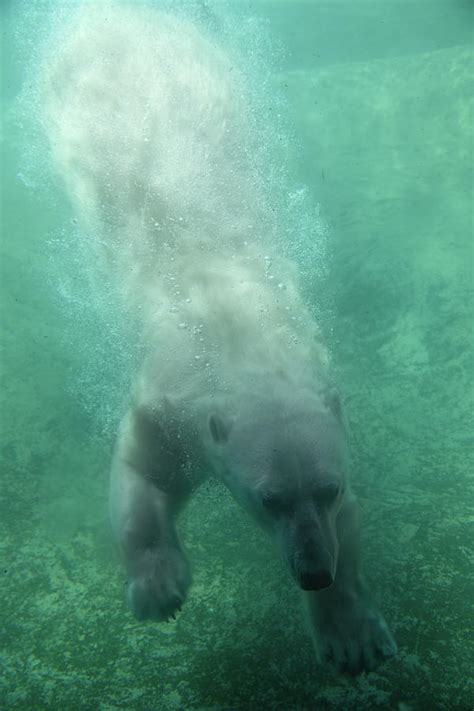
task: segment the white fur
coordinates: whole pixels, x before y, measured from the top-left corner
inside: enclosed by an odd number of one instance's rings
[[[244,81],[230,58],[187,22],[147,10],[113,5],[87,6],[75,16],[44,68],[45,123],[53,154],[83,224],[83,233],[92,235],[104,251],[113,277],[128,303],[140,317],[147,354],[118,437],[112,469],[110,502],[113,525],[127,565],[129,606],[138,618],[167,619],[182,608],[191,582],[190,570],[175,527],[177,514],[208,471],[219,473],[237,499],[279,542],[297,583],[305,590],[311,624],[317,632],[320,656],[354,672],[371,668],[397,650],[391,634],[370,599],[358,571],[356,507],[348,489],[346,439],[339,396],[328,386],[326,355],[315,324],[301,296],[294,265],[279,256],[272,242],[279,229],[279,216],[264,169],[255,158],[255,124]]]

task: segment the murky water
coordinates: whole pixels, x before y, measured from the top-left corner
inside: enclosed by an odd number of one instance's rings
[[[190,596],[177,621],[160,625],[136,623],[124,607],[124,577],[110,533],[107,510],[108,471],[116,424],[125,406],[129,381],[139,357],[112,286],[92,265],[76,239],[80,230],[59,179],[48,163],[46,142],[35,119],[41,110],[34,88],[35,69],[58,17],[68,13],[66,3],[4,2],[0,13],[4,31],[2,216],[1,305],[2,337],[1,475],[2,621],[0,700],[1,708],[167,709],[468,709],[473,707],[473,489],[472,485],[473,363],[472,125],[473,5],[465,1],[305,2],[179,3],[241,53],[257,97],[260,66],[269,70],[260,90],[261,110],[270,122],[273,96],[279,117],[274,124],[288,140],[268,144],[274,163],[285,162],[284,184],[275,179],[275,189],[286,194],[301,236],[287,248],[305,269],[343,393],[351,429],[353,486],[362,506],[365,574],[399,642],[398,656],[374,672],[354,679],[328,674],[316,666],[296,587],[268,541],[219,484],[209,483],[199,490],[183,517],[182,528],[195,579]]]

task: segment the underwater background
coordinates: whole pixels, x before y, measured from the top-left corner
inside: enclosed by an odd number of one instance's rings
[[[245,50],[245,23],[252,23],[252,43],[268,54],[276,104],[291,128],[285,156],[294,209],[313,201],[325,226],[323,323],[350,422],[352,447],[352,482],[362,508],[364,569],[400,647],[397,657],[374,672],[353,679],[324,672],[316,664],[297,589],[267,539],[218,482],[201,487],[184,514],[181,529],[195,577],[189,598],[177,620],[162,625],[137,623],[124,607],[125,578],[109,528],[107,509],[108,474],[115,427],[124,406],[136,356],[126,329],[114,314],[113,297],[92,286],[74,241],[74,216],[62,190],[43,161],[44,149],[34,127],[34,64],[53,18],[67,3],[3,0],[0,6],[2,33],[1,317],[0,642],[0,709],[203,709],[473,709],[474,667],[473,315],[473,58],[474,4],[469,0],[272,0],[173,3],[182,10],[194,5],[209,23],[225,22]]]

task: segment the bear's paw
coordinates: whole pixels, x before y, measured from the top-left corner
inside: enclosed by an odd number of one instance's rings
[[[189,564],[180,549],[173,546],[164,548],[163,547],[151,548],[141,553],[140,560],[135,572],[128,581],[127,599],[129,608],[137,619],[142,620],[150,619],[157,621],[164,621],[174,617],[184,604],[191,582]]]
[[[365,671],[372,671],[381,663],[395,655],[397,651],[397,645],[382,615],[368,598],[363,594],[345,597],[344,604],[339,603],[330,610],[326,609],[319,622],[316,645],[320,662],[333,668],[339,672],[345,672],[355,675]]]

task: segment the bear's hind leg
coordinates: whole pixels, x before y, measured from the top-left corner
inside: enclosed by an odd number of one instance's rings
[[[110,501],[112,523],[124,557],[128,578],[128,605],[138,619],[166,620],[181,609],[191,583],[190,569],[177,535],[175,524],[176,517],[194,487],[190,475],[189,455],[186,451],[187,437],[175,436],[173,423],[165,422],[159,410],[151,411],[141,407],[131,409],[122,423],[112,467]]]
[[[381,613],[373,602],[370,594],[361,576],[359,567],[358,514],[355,499],[349,498],[344,504],[338,515],[337,523],[339,546],[339,552],[336,578],[329,588],[315,592],[304,593],[313,633],[317,654],[320,661],[334,667],[339,671],[344,671],[354,674],[374,669],[380,663],[396,654],[397,645]]]

